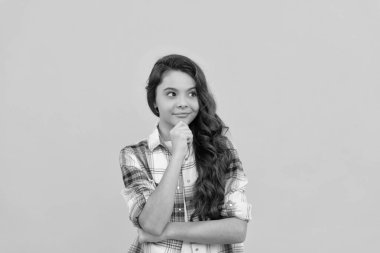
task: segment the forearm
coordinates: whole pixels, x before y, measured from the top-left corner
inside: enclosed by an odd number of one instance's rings
[[[226,219],[206,221],[190,222],[174,222],[168,223],[165,229],[164,234],[166,239],[170,239],[181,240],[187,242],[191,242],[205,244],[230,244],[243,242],[245,239],[247,226],[247,222],[236,218],[226,218]]]
[[[177,156],[173,155],[171,160],[159,184],[155,190],[150,196],[147,201],[139,217],[139,222],[142,228],[149,233],[157,235],[161,234],[169,220],[173,210],[174,200],[174,196],[183,159],[181,156]]]

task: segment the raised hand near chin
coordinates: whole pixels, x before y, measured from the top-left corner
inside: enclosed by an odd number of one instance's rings
[[[170,131],[170,137],[172,142],[173,148],[173,155],[178,155],[184,158],[186,155],[188,151],[188,147],[192,144],[193,139],[193,135],[190,129],[187,124],[182,121],[179,121]]]

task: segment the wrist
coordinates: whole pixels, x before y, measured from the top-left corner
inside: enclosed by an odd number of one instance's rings
[[[172,155],[172,160],[178,161],[182,163],[186,155],[186,152],[182,152],[174,151]]]

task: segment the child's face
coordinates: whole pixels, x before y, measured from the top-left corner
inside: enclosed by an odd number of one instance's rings
[[[160,123],[169,130],[173,127],[180,121],[190,124],[198,114],[199,108],[198,98],[195,87],[195,81],[186,73],[179,71],[170,71],[164,75],[161,83],[156,87],[156,102],[155,104],[158,108],[160,120]]]

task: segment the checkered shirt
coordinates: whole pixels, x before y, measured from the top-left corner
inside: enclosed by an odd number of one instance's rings
[[[135,227],[141,228],[138,222],[138,218],[144,207],[147,200],[159,183],[168,165],[171,158],[171,154],[167,148],[160,142],[159,132],[156,126],[152,134],[146,139],[134,145],[127,146],[120,151],[120,165],[125,187],[121,192],[127,203],[129,210],[129,217]],[[247,221],[251,220],[251,204],[248,203],[245,193],[245,187],[248,181],[242,167],[241,162],[236,151],[233,147],[231,142],[228,139],[228,145],[232,150],[234,158],[230,166],[231,170],[226,177],[225,195],[224,204],[221,213],[221,217],[235,217]],[[179,180],[179,186],[176,190],[173,211],[170,220],[172,222],[188,222],[195,209],[193,204],[194,190],[194,185],[197,178],[197,173],[193,151],[191,147],[190,154],[182,165]],[[234,244],[205,244],[187,243],[177,240],[168,240],[155,243],[139,243],[137,237],[128,252],[133,253],[151,252],[158,253],[162,252],[169,253],[182,253],[186,252],[207,253],[231,253],[244,252],[244,248],[242,243]]]

